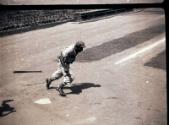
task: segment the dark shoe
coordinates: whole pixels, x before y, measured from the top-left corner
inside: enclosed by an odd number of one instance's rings
[[[49,89],[50,89],[51,80],[47,78],[46,81],[46,88]]]
[[[59,94],[62,96],[66,96],[66,95],[63,90],[63,85],[60,85],[57,90],[58,90]]]

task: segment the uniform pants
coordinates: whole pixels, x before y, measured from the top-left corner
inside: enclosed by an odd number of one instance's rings
[[[64,77],[63,82],[62,84],[67,85],[65,84],[70,84],[73,80],[71,77],[69,70],[70,68],[68,64],[65,64],[64,67],[60,61],[59,59],[58,62],[58,69],[52,74],[51,79],[55,80],[61,78],[63,76]]]

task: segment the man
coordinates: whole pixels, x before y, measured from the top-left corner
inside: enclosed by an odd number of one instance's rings
[[[51,88],[50,87],[50,83],[51,85],[52,81],[56,80],[62,77],[63,76],[64,78],[63,83],[59,84],[58,89],[59,92],[61,96],[66,96],[66,95],[63,90],[63,88],[66,84],[70,84],[73,80],[69,71],[70,67],[68,66],[73,63],[75,60],[78,53],[83,51],[84,46],[85,48],[85,43],[81,41],[76,42],[75,44],[71,45],[62,51],[61,52],[59,56],[58,57],[58,70],[53,73],[51,77],[52,78],[47,78],[46,81],[47,84],[46,85],[47,89]]]

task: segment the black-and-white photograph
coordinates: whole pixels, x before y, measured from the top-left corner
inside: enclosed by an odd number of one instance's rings
[[[1,10],[0,13],[0,125],[125,125],[167,125],[166,77],[166,58],[165,13],[163,9],[157,8],[119,8],[80,9],[45,9]],[[41,2],[40,0],[31,1],[15,0],[16,3]],[[14,0],[2,1],[6,4],[14,3]],[[161,0],[151,0],[155,2]]]
[[[85,4],[121,4],[136,3],[161,3],[165,0],[0,0],[0,4],[9,5],[54,5],[58,4],[56,5],[63,4],[82,4],[80,5]]]

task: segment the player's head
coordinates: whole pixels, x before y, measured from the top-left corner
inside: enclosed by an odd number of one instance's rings
[[[76,43],[76,47],[80,47],[84,48],[85,47],[85,43],[82,41],[77,41]]]
[[[75,49],[78,54],[80,52],[84,50],[82,49],[85,48],[85,43],[82,41],[77,41],[75,45]]]

